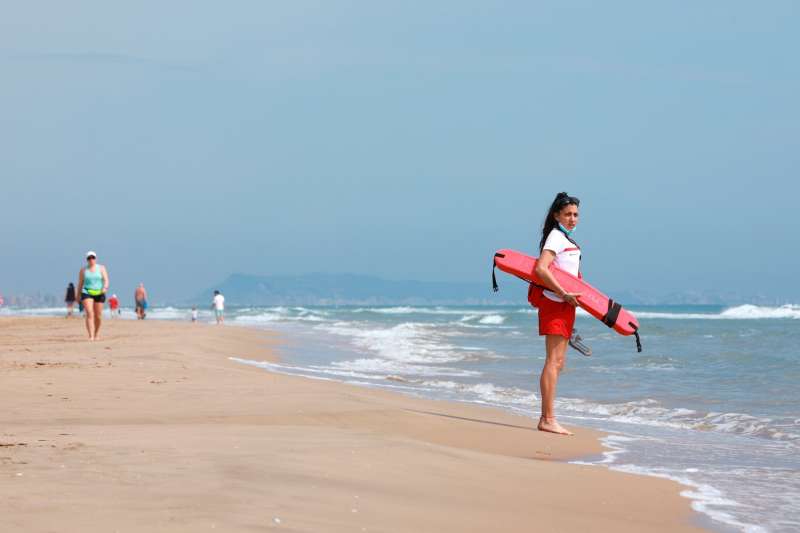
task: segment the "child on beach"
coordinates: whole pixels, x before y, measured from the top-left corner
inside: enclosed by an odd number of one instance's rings
[[[120,314],[121,312],[119,308],[119,300],[116,294],[112,294],[109,300],[110,314],[113,319],[115,314]]]
[[[196,307],[197,306],[193,306],[191,310],[191,321],[194,323],[196,323],[198,319],[198,311]]]

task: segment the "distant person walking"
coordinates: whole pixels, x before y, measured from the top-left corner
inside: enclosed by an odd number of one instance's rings
[[[112,295],[109,299],[109,305],[112,319],[116,314],[120,314],[119,305],[119,300],[116,294],[112,294]]]
[[[198,319],[198,311],[196,306],[193,306],[191,310],[191,319],[192,323],[196,323]]]
[[[215,311],[216,323],[220,324],[224,323],[224,305],[225,299],[219,290],[214,290],[214,296],[212,302],[212,307]]]
[[[135,304],[135,308],[137,319],[141,320],[145,319],[146,315],[146,311],[148,306],[147,299],[147,292],[145,288],[143,283],[140,283],[138,287],[136,288],[134,296]]]
[[[67,319],[73,315],[73,310],[76,300],[76,292],[74,284],[70,282],[67,287],[65,297],[65,301],[67,312]]]
[[[103,306],[109,285],[109,277],[105,267],[97,263],[97,254],[93,251],[88,251],[86,255],[87,265],[81,269],[79,274],[78,293],[84,308],[86,328],[91,341],[96,340],[101,326]]]

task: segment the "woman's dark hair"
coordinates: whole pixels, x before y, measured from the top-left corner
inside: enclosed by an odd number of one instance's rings
[[[541,253],[547,238],[550,233],[558,224],[555,218],[555,215],[568,205],[580,206],[580,201],[578,198],[570,196],[567,192],[561,192],[556,195],[549,209],[543,224],[542,233],[539,248]]]

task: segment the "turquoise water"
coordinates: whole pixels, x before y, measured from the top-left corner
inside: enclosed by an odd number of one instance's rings
[[[694,508],[708,515],[719,528],[747,531],[800,531],[800,318],[800,306],[765,307],[747,306],[729,307],[632,307],[641,324],[643,352],[637,354],[633,337],[621,337],[590,316],[579,314],[575,325],[593,350],[591,358],[570,350],[566,369],[559,382],[557,414],[565,422],[606,430],[611,451],[592,463],[630,472],[668,477],[682,482]],[[287,340],[280,364],[241,360],[270,370],[386,388],[422,396],[492,405],[531,417],[539,417],[538,376],[544,360],[543,340],[537,335],[537,316],[531,307],[273,307],[228,310],[229,324],[281,330]],[[149,318],[189,320],[188,309],[151,309]],[[24,314],[48,314],[57,310],[16,310]],[[211,321],[210,313],[201,310],[201,319]]]

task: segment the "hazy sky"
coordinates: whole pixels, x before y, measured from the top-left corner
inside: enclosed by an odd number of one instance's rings
[[[0,174],[2,181],[0,292],[59,291],[79,271],[85,250],[95,248],[112,275],[112,290],[128,295],[137,281],[145,281],[155,301],[192,295],[234,272],[258,274],[325,271],[371,273],[390,278],[488,282],[492,251],[506,246],[534,251],[545,211],[556,192],[565,190],[582,199],[582,221],[575,236],[583,247],[585,276],[602,288],[708,289],[763,293],[800,302],[800,225],[796,213],[800,159],[800,9],[797,2],[702,2],[367,1],[259,2],[18,2],[5,8],[0,21]]]

